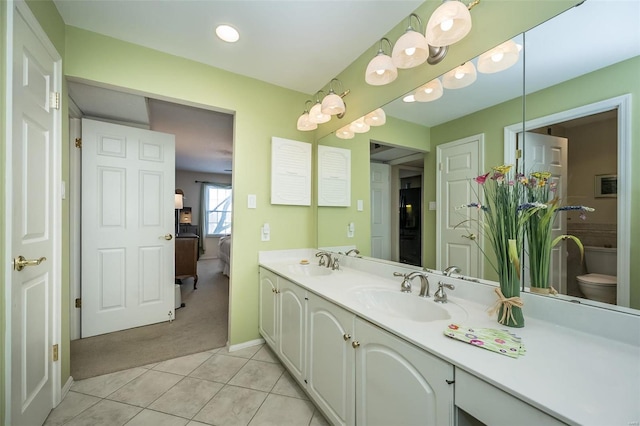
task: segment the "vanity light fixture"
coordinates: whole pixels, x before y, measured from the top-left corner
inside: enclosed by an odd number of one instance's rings
[[[442,83],[445,89],[457,89],[466,87],[472,84],[476,80],[477,76],[476,69],[472,62],[469,61],[444,74],[442,78]]]
[[[472,23],[471,16],[469,10],[480,2],[476,0],[467,6],[459,0],[445,0],[434,12],[431,16],[427,24],[425,35],[427,41],[430,46],[440,47],[449,46],[463,39],[471,31]]]
[[[313,103],[311,100],[307,100],[305,104],[305,109],[297,121],[297,129],[301,131],[308,131],[317,129],[317,123],[311,122],[309,114],[307,107],[307,104]]]
[[[507,69],[517,63],[519,56],[519,52],[518,45],[513,40],[509,40],[484,53],[479,56],[478,60],[477,71],[484,73],[496,73]]]
[[[329,93],[323,98],[321,106],[321,113],[329,115],[337,115],[339,119],[343,116],[346,110],[346,106],[342,98],[344,96],[349,93],[342,90],[340,95],[336,94],[333,87],[334,82],[340,83],[340,89],[342,89],[342,84],[336,77],[330,81],[329,86]]]
[[[420,65],[426,61],[429,56],[429,46],[426,39],[423,35],[422,22],[416,14],[413,13],[408,16],[408,26],[405,33],[398,39],[393,47],[392,56],[393,63],[397,68],[404,69],[412,68]],[[416,17],[418,29],[417,31],[411,26],[411,17]]]
[[[330,121],[332,115],[324,114],[322,111],[321,104],[318,95],[320,93],[324,94],[323,90],[315,93],[316,102],[310,110],[309,115],[310,120],[312,123],[321,124]]]
[[[349,129],[350,125],[347,125],[337,130],[335,133],[336,136],[341,139],[350,139],[354,138],[355,134],[354,132]]]
[[[355,133],[365,133],[369,131],[370,129],[370,125],[366,123],[365,124],[364,117],[360,117],[360,118],[356,120],[350,124],[349,129],[350,130]]]
[[[397,78],[398,72],[396,67],[393,62],[392,58],[385,53],[382,46],[383,42],[387,42],[390,51],[392,48],[390,41],[386,38],[382,38],[379,43],[379,49],[377,54],[369,63],[366,69],[365,76],[365,80],[368,84],[376,86],[389,84]]]
[[[421,102],[431,102],[436,100],[443,96],[443,86],[439,78],[437,78],[425,84],[417,89],[414,93],[414,97],[416,101]]]
[[[382,108],[379,108],[369,113],[364,116],[364,122],[370,126],[383,126],[386,122],[386,114]]]
[[[412,103],[416,101],[415,96],[413,93],[407,95],[402,98],[402,101],[406,103]]]
[[[226,42],[233,43],[239,41],[239,33],[236,29],[229,25],[218,25],[215,30],[217,36],[222,40]]]

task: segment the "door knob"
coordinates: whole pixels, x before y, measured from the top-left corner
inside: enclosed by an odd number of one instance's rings
[[[472,233],[468,235],[462,235],[463,238],[467,238],[471,240],[475,240],[476,238],[475,234]]]
[[[173,239],[173,235],[171,234],[167,234],[164,236],[165,240],[171,240]]]
[[[39,265],[44,261],[46,260],[46,257],[41,257],[38,259],[27,259],[23,256],[21,255],[16,258],[15,258],[13,263],[14,269],[18,271],[22,271],[25,267],[30,266],[35,266]]]

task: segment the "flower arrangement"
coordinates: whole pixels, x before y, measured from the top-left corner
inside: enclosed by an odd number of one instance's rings
[[[522,309],[523,303],[520,297],[520,265],[518,253],[518,249],[522,244],[526,224],[533,213],[545,207],[543,204],[523,204],[523,199],[525,187],[512,175],[510,164],[491,168],[490,172],[474,178],[475,182],[482,186],[484,193],[484,204],[474,203],[463,207],[475,207],[482,211],[484,219],[482,222],[483,232],[495,255],[495,263],[487,253],[483,253],[499,277],[500,287],[495,290],[499,299],[492,312],[498,312],[498,322],[505,325],[516,327],[524,327],[524,320]]]
[[[570,239],[574,241],[578,247],[582,258],[584,250],[582,243],[577,237],[570,235],[561,235],[552,240],[553,225],[558,211],[577,210],[581,211],[580,218],[586,219],[586,212],[594,211],[594,209],[586,206],[561,206],[557,195],[555,182],[550,182],[551,172],[531,172],[528,177],[523,175],[519,176],[519,181],[525,189],[524,194],[524,200],[528,205],[541,207],[532,213],[525,226],[525,230],[528,250],[530,284],[532,292],[546,294],[555,294],[556,292],[550,284],[549,279],[551,251],[560,241]]]

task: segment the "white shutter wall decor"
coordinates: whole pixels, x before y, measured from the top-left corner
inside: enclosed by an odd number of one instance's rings
[[[349,207],[351,204],[351,150],[321,145],[318,145],[318,206],[326,206]]]
[[[272,149],[271,192],[271,204],[311,206],[311,144],[277,137],[272,137]]]

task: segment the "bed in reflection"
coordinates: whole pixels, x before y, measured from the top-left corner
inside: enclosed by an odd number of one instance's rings
[[[230,255],[231,235],[227,235],[220,238],[219,243],[219,257],[221,261],[222,265],[222,271],[224,275],[229,276],[230,266]]]

